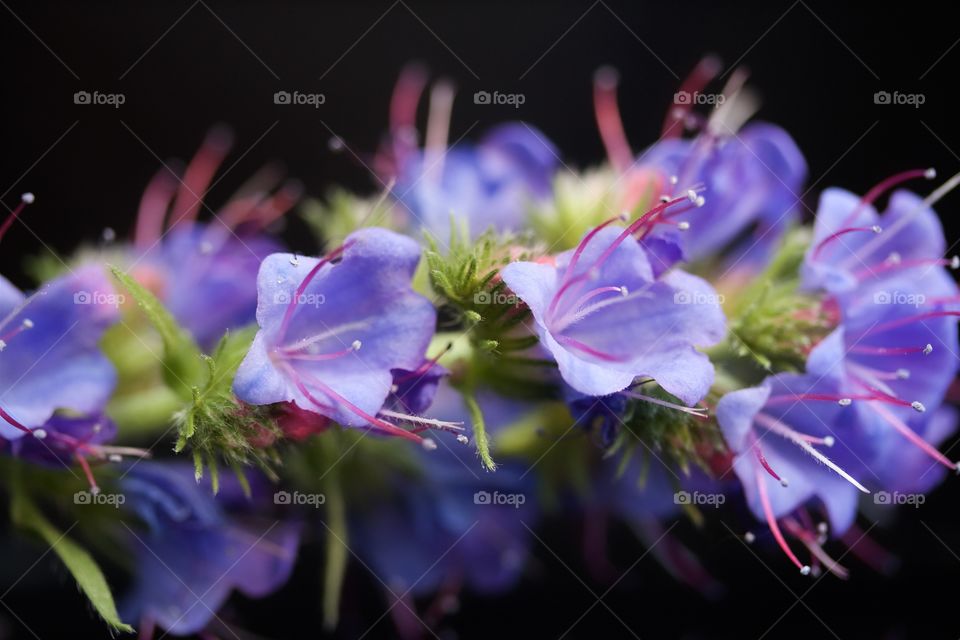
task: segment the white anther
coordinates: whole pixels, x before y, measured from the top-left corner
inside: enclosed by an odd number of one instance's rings
[[[289,261],[291,265],[295,267],[299,265],[299,260],[297,256],[293,255],[290,259]]]
[[[937,174],[937,172],[935,168],[931,167],[931,168],[926,169],[924,173],[924,177],[931,180],[936,178]]]
[[[211,254],[214,248],[213,244],[208,241],[203,241],[200,246],[200,252],[202,255],[206,255]]]
[[[833,447],[835,443],[835,439],[831,436],[825,436],[823,439],[823,445],[827,447]]]
[[[102,238],[104,242],[111,243],[116,239],[116,233],[114,229],[110,227],[106,227],[102,233]]]
[[[920,402],[918,401],[914,401],[911,403],[911,407],[918,412],[922,413],[926,411],[926,410],[925,406]]]
[[[872,225],[871,230],[876,234],[878,234],[882,232],[882,227],[878,225]]]
[[[781,486],[785,488],[789,486],[789,481],[785,478],[781,478],[780,481]]]
[[[424,438],[421,442],[421,446],[428,451],[432,451],[437,449],[437,443],[433,439],[429,438]]]
[[[850,398],[842,398],[838,400],[838,404],[843,407],[846,407],[851,405],[852,403],[852,399]]]
[[[21,195],[21,201],[27,204],[32,204],[35,200],[35,195],[31,192],[26,192]]]
[[[629,289],[625,286],[621,286],[620,288],[620,292],[622,296],[626,297],[629,293]]]
[[[670,197],[670,196],[665,194],[660,196],[660,202],[663,203],[669,202],[671,198]]]
[[[111,454],[108,456],[108,460],[113,463],[117,463],[122,462],[123,459],[121,455],[117,454]]]
[[[690,223],[686,221],[680,221],[682,222],[678,222],[677,226],[678,230],[683,231],[687,231],[690,227]]]
[[[28,318],[25,318],[22,323],[22,327],[25,329],[31,329],[35,326],[32,320]]]
[[[801,567],[800,572],[802,575],[806,576],[810,575],[811,571],[811,567],[807,565],[803,565],[805,566]]]
[[[359,340],[354,340],[351,344],[351,349],[355,351],[359,351],[360,350],[362,346],[362,342],[358,339]]]
[[[675,186],[678,182],[678,176],[674,175],[671,175],[669,179],[670,184]]]
[[[886,260],[887,264],[895,265],[900,264],[901,260],[901,255],[897,252],[891,252],[888,256]]]
[[[746,532],[743,537],[744,541],[748,544],[752,544],[755,540],[756,539],[755,535],[751,532]]]
[[[933,350],[933,345],[928,343],[923,349],[923,351],[922,351],[924,355],[929,355]]]
[[[45,430],[41,428],[36,429],[31,432],[36,438],[42,440],[46,438],[48,434]]]
[[[0,339],[0,352],[3,352],[7,346],[7,344],[4,340]]]
[[[693,190],[691,189],[686,191],[686,196],[692,203],[696,203],[696,202],[698,198],[698,194]]]
[[[694,202],[695,205],[699,208],[699,207],[703,207],[705,203],[705,198],[702,196],[698,196]]]
[[[466,435],[462,434],[461,434],[457,436],[457,440],[460,444],[464,444],[465,445],[469,443],[469,439]]]
[[[950,268],[955,270],[960,268],[960,256],[954,255],[950,260],[949,264]]]
[[[896,377],[901,380],[910,379],[910,371],[907,369],[901,368],[896,370]]]

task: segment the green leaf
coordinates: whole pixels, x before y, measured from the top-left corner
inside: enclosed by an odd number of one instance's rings
[[[134,632],[134,628],[120,620],[111,591],[101,570],[89,553],[70,539],[47,520],[25,492],[14,483],[11,504],[11,518],[17,526],[34,532],[44,540],[61,559],[75,579],[80,589],[84,593],[103,620],[115,630],[130,633]]]
[[[485,429],[485,424],[482,412],[473,394],[465,391],[461,391],[471,417],[473,428],[473,437],[478,454],[484,467],[489,471],[496,471],[496,464],[491,456],[489,439]]]
[[[160,336],[164,349],[163,365],[165,382],[185,400],[189,401],[192,396],[192,388],[203,380],[203,368],[200,350],[189,334],[179,326],[171,314],[153,294],[120,268],[111,265],[110,270],[114,276],[133,298]]]

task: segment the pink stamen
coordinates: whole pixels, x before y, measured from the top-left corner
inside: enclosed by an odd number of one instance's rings
[[[854,276],[859,280],[864,280],[871,277],[877,277],[886,272],[893,270],[905,269],[928,266],[933,267],[938,266],[949,267],[953,269],[960,267],[960,259],[954,257],[950,259],[928,259],[902,260],[886,260],[878,265],[863,268],[854,272]]]
[[[919,353],[928,354],[932,349],[932,345],[926,345],[922,347],[882,347],[856,346],[850,349],[849,353],[864,355],[891,356]]]
[[[1,418],[12,426],[28,434],[33,434],[32,430],[25,426],[15,419],[0,406],[0,418]]]
[[[861,335],[861,337],[872,334],[884,332],[907,325],[929,319],[941,317],[960,317],[960,311],[953,311],[942,310],[938,311],[933,311],[897,319],[877,324]]]
[[[773,513],[766,486],[763,478],[758,468],[755,473],[762,507],[769,527],[775,539],[780,547],[791,562],[800,570],[803,575],[808,575],[810,572],[810,567],[801,563],[797,557],[788,545],[778,525]]]
[[[842,579],[849,579],[849,570],[840,564],[828,554],[824,550],[818,541],[816,535],[800,526],[797,522],[791,519],[785,519],[784,524],[788,531],[802,542],[816,559],[823,563],[827,570]]]
[[[882,181],[869,190],[863,197],[858,204],[845,219],[842,226],[846,226],[852,223],[863,209],[872,204],[885,192],[907,181],[918,178],[934,179],[936,176],[936,171],[930,167],[926,169],[920,169],[908,170],[891,176]]]
[[[868,227],[850,227],[844,228],[828,236],[816,245],[811,256],[812,260],[816,261],[823,250],[827,245],[845,235],[852,233],[865,232],[880,233],[882,230],[880,226],[875,225]]]
[[[320,259],[303,280],[297,288],[294,296],[288,304],[281,325],[278,336],[278,343],[282,342],[285,337],[294,313],[303,296],[304,292],[321,268],[341,256],[352,243],[348,242],[332,251],[326,256]]]
[[[22,194],[20,203],[16,206],[0,227],[0,240],[2,240],[6,233],[12,225],[14,221],[18,218],[28,204],[32,204],[36,198],[30,192]]]
[[[158,171],[152,178],[144,191],[139,204],[134,235],[134,245],[139,249],[145,249],[158,241],[162,235],[164,219],[170,206],[173,197],[177,189],[177,180],[171,169],[165,167]]]
[[[74,456],[81,468],[90,486],[90,493],[95,494],[99,493],[100,491],[87,459],[80,453],[76,453]]]
[[[611,164],[617,171],[622,173],[628,169],[632,163],[632,153],[625,132],[617,101],[618,74],[611,68],[605,67],[598,70],[594,77],[594,86],[593,95],[596,118],[601,137]]]
[[[417,369],[395,379],[395,383],[399,384],[426,374],[430,369],[438,363],[439,359],[448,353],[454,347],[452,342],[446,345],[437,355],[421,364]]]
[[[622,361],[622,358],[600,351],[591,347],[580,341],[565,335],[555,335],[554,338],[560,343],[571,347],[581,351],[598,359],[610,362],[617,362]]]
[[[921,437],[915,433],[912,429],[899,418],[887,409],[883,404],[871,402],[869,406],[889,424],[893,427],[913,444],[937,462],[955,471],[958,471],[958,464],[950,460],[934,447]]]
[[[785,480],[778,474],[774,470],[766,459],[759,444],[759,440],[754,436],[754,440],[751,446],[759,463],[764,470],[784,487],[788,486],[788,482]]]
[[[304,380],[316,387],[335,402],[341,404],[353,413],[370,424],[381,429],[388,434],[408,439],[418,443],[423,441],[422,437],[370,415],[346,399],[320,380],[308,375],[302,375],[289,365],[283,364],[285,368],[297,387],[305,397],[319,407],[325,410],[331,410],[330,406],[323,403],[314,396],[305,385]]]
[[[225,128],[215,128],[206,137],[200,149],[189,163],[179,188],[168,229],[174,229],[178,224],[191,222],[195,220],[212,179],[232,145],[232,135]]]
[[[555,310],[560,298],[565,291],[572,276],[579,259],[589,242],[603,229],[615,222],[624,220],[622,216],[616,216],[605,221],[590,231],[585,236],[577,246],[565,271],[562,279],[560,288],[548,308],[548,315],[552,314]]]
[[[342,350],[327,354],[316,354],[302,353],[295,348],[287,349],[281,349],[280,352],[284,358],[289,359],[309,361],[329,361],[344,357],[356,352],[360,349],[360,341],[358,340],[353,342],[350,346]]]
[[[686,413],[700,419],[704,420],[708,418],[707,409],[700,407],[689,407],[650,396],[633,391],[625,390],[620,393],[626,396],[654,404]]]
[[[706,56],[700,60],[696,66],[683,82],[680,87],[679,92],[685,92],[691,96],[702,91],[707,84],[717,75],[722,67],[720,60],[714,56]],[[662,139],[678,137],[681,132],[675,130],[676,125],[685,121],[690,113],[693,105],[692,100],[685,104],[675,104],[669,111],[664,121],[661,133]]]

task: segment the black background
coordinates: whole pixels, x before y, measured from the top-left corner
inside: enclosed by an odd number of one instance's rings
[[[216,205],[266,161],[281,160],[315,197],[336,183],[371,192],[376,184],[363,165],[385,129],[390,91],[402,64],[418,59],[459,86],[450,139],[474,138],[495,121],[520,118],[537,125],[560,147],[569,166],[582,167],[602,160],[602,148],[594,126],[590,92],[592,71],[606,63],[622,72],[621,106],[635,151],[654,140],[680,79],[706,51],[748,67],[765,100],[759,116],[788,128],[805,153],[810,166],[809,208],[822,188],[838,184],[859,193],[898,170],[934,165],[944,178],[960,169],[956,94],[960,30],[943,5],[921,3],[725,2],[396,2],[282,2],[46,3],[1,1],[0,8],[2,139],[0,193],[8,208],[28,189],[38,196],[23,225],[16,225],[0,245],[0,271],[26,286],[21,260],[46,245],[66,253],[81,239],[96,241],[105,225],[127,233],[143,187],[163,159],[189,157],[210,125],[221,121],[235,128],[237,143],[227,165],[237,162],[209,198]],[[953,509],[960,490],[952,479],[920,508],[870,532],[903,559],[903,568],[890,578],[854,561],[851,581],[802,579],[776,550],[759,548],[758,560],[717,520],[700,532],[683,522],[677,530],[728,588],[727,597],[712,603],[675,583],[647,556],[597,605],[565,637],[638,636],[642,638],[957,638],[960,632],[952,597],[960,570],[960,532]],[[543,546],[535,543],[536,562],[519,590],[497,600],[465,597],[460,613],[436,630],[440,637],[560,636],[608,587],[589,577],[580,559],[576,520],[545,526],[542,540],[568,564],[569,571]],[[0,637],[32,637],[12,612],[40,638],[104,636],[75,590],[47,558],[1,600]],[[322,560],[309,550],[290,585],[272,599],[254,603],[236,599],[229,614],[262,637],[317,637],[319,625],[318,567]],[[374,581],[355,565],[348,579],[342,637],[360,636],[386,607]],[[626,531],[614,528],[612,557],[622,573],[643,553]],[[327,102],[320,107],[274,105],[274,91],[323,92]],[[124,93],[122,108],[73,104],[73,93],[80,90]],[[478,90],[525,94],[523,107],[474,105],[471,95]],[[924,94],[922,107],[874,104],[873,94],[879,90]],[[954,193],[939,204],[951,240],[958,238],[954,215],[960,196]],[[297,222],[290,221],[289,241],[301,251],[314,250]],[[738,531],[747,525],[739,514],[723,510],[721,519]],[[366,637],[393,637],[388,618]],[[25,570],[42,550],[30,547],[21,554]],[[336,134],[349,148],[336,154],[327,144]]]

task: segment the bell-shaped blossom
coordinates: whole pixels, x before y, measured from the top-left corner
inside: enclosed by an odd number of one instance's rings
[[[394,370],[416,371],[435,330],[435,311],[430,301],[413,291],[410,283],[420,256],[420,247],[411,239],[382,229],[371,228],[351,233],[343,246],[321,260],[286,254],[273,254],[264,261],[259,272],[257,320],[260,329],[236,376],[233,389],[240,400],[257,406],[291,401],[303,409],[322,414],[346,426],[361,427],[417,438],[408,432],[377,417],[394,385]]]
[[[495,473],[482,472],[465,435],[448,445],[444,440],[434,451],[416,450],[415,475],[400,474],[392,484],[397,490],[366,504],[354,503],[351,512],[352,530],[358,554],[394,593],[394,597],[427,595],[445,587],[457,588],[461,585],[476,592],[490,594],[504,591],[516,583],[524,568],[531,540],[529,528],[534,528],[539,513],[534,503],[535,477],[528,465],[520,461],[498,457],[499,466]],[[501,430],[524,417],[531,406],[482,390],[477,395],[488,433],[493,437]],[[441,383],[430,413],[450,422],[469,422],[469,414],[461,396],[447,384]]]
[[[220,490],[215,498],[208,483],[198,484],[189,465],[140,462],[130,469],[121,482],[125,508],[137,517],[123,530],[134,559],[133,584],[121,603],[120,609],[123,619],[136,620],[146,626],[157,625],[170,634],[181,636],[201,633],[214,619],[233,591],[238,591],[250,598],[266,597],[286,583],[293,569],[299,542],[298,524],[254,515],[255,507],[270,504],[265,483],[252,482],[253,499],[246,500],[235,477],[223,475]]]
[[[725,321],[720,305],[721,299],[706,281],[675,269],[656,279],[647,252],[632,238],[636,223],[625,229],[611,227],[597,228],[585,235],[577,249],[558,255],[555,265],[532,262],[515,262],[502,269],[503,282],[531,309],[542,347],[556,360],[563,380],[576,391],[591,396],[609,395],[626,389],[638,377],[649,377],[686,404],[693,405],[707,393],[713,381],[713,368],[707,357],[696,348],[714,345],[725,336]]]
[[[59,409],[78,415],[100,414],[115,386],[116,374],[114,367],[101,351],[98,344],[105,330],[118,320],[121,297],[115,292],[103,268],[88,266],[50,281],[27,297],[0,278],[0,436],[13,441],[31,432],[42,438],[45,433],[42,428]]]

